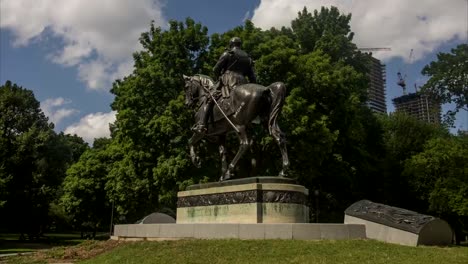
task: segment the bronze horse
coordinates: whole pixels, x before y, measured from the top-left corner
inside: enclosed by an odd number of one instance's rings
[[[254,119],[259,117],[264,126],[267,127],[270,134],[276,141],[280,149],[282,157],[282,169],[279,174],[280,177],[286,177],[289,165],[285,136],[278,125],[277,118],[282,109],[285,98],[286,90],[286,86],[281,82],[276,82],[267,87],[252,83],[240,85],[234,88],[230,94],[228,111],[224,110],[229,119],[228,121],[220,110],[219,103],[213,106],[212,116],[219,116],[208,122],[207,130],[206,134],[194,133],[189,141],[190,155],[193,163],[200,168],[200,159],[195,150],[195,146],[204,136],[209,139],[218,143],[221,157],[221,163],[222,173],[219,181],[227,180],[231,178],[238,162],[247,150],[251,147],[252,141],[249,137],[248,129]],[[204,75],[184,76],[185,84],[185,104],[196,111],[206,102],[207,97],[211,97],[208,91],[212,94],[214,83],[210,77]],[[235,131],[239,139],[240,145],[237,153],[228,166],[226,160],[226,154],[225,141],[227,133]]]

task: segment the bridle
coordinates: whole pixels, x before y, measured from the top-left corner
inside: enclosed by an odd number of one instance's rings
[[[190,80],[188,80],[190,84],[185,86],[188,90],[190,101],[190,106],[191,106],[197,101],[200,99],[200,96],[194,97],[194,92],[193,92],[195,84],[196,85],[197,85],[193,79],[194,78],[190,78]],[[199,92],[198,94],[200,94]]]
[[[188,91],[191,102],[190,101],[190,106],[194,105],[194,102],[198,101],[199,102],[201,97],[205,97],[207,92],[206,89],[208,89],[213,86],[213,82],[209,79],[200,77],[201,76],[194,76],[190,77],[186,76],[186,82],[187,82],[191,83],[189,85],[185,85],[186,89],[190,89]],[[198,90],[198,96],[194,98],[194,90]],[[205,90],[205,92],[203,93],[199,91],[201,90]]]

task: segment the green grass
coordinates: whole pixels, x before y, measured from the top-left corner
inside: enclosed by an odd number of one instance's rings
[[[130,242],[100,241],[85,243],[75,247],[77,251],[71,251],[65,248],[60,250],[54,249],[47,253],[48,257],[39,258],[32,256],[28,256],[9,258],[6,262],[15,264],[26,263],[68,262],[88,264],[97,264],[118,263],[127,264],[136,263],[140,264],[157,263],[201,263],[205,264],[226,263],[313,263],[321,264],[334,263],[362,264],[367,263],[377,264],[382,263],[415,264],[419,263],[428,264],[435,263],[468,264],[468,247],[414,247],[394,245],[371,240],[321,241],[273,240],[180,240],[178,241],[148,242]],[[101,247],[105,252],[101,254],[91,254],[86,257],[80,256],[80,252],[89,252],[96,247]],[[66,253],[71,256],[65,257]]]

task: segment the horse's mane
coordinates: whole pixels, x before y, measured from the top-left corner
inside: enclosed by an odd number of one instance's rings
[[[214,83],[213,79],[209,76],[201,74],[197,74],[192,77],[196,78],[199,82],[200,80],[200,84],[205,87],[211,89],[212,86],[213,88]]]

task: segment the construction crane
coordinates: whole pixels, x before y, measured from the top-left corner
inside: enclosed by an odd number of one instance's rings
[[[408,94],[406,92],[406,84],[405,80],[406,78],[406,74],[403,78],[400,72],[397,73],[398,78],[397,85],[401,86],[403,90],[403,95],[404,95]]]
[[[406,95],[406,79],[407,75],[405,74],[403,77],[401,72],[400,70],[397,74],[398,78],[397,85],[401,86],[403,90],[403,95]],[[413,49],[411,49],[409,57],[409,64],[411,64],[413,55]]]
[[[358,48],[358,50],[365,51],[391,51],[391,48],[385,47],[377,47],[371,48],[373,47],[361,47],[363,48]]]

